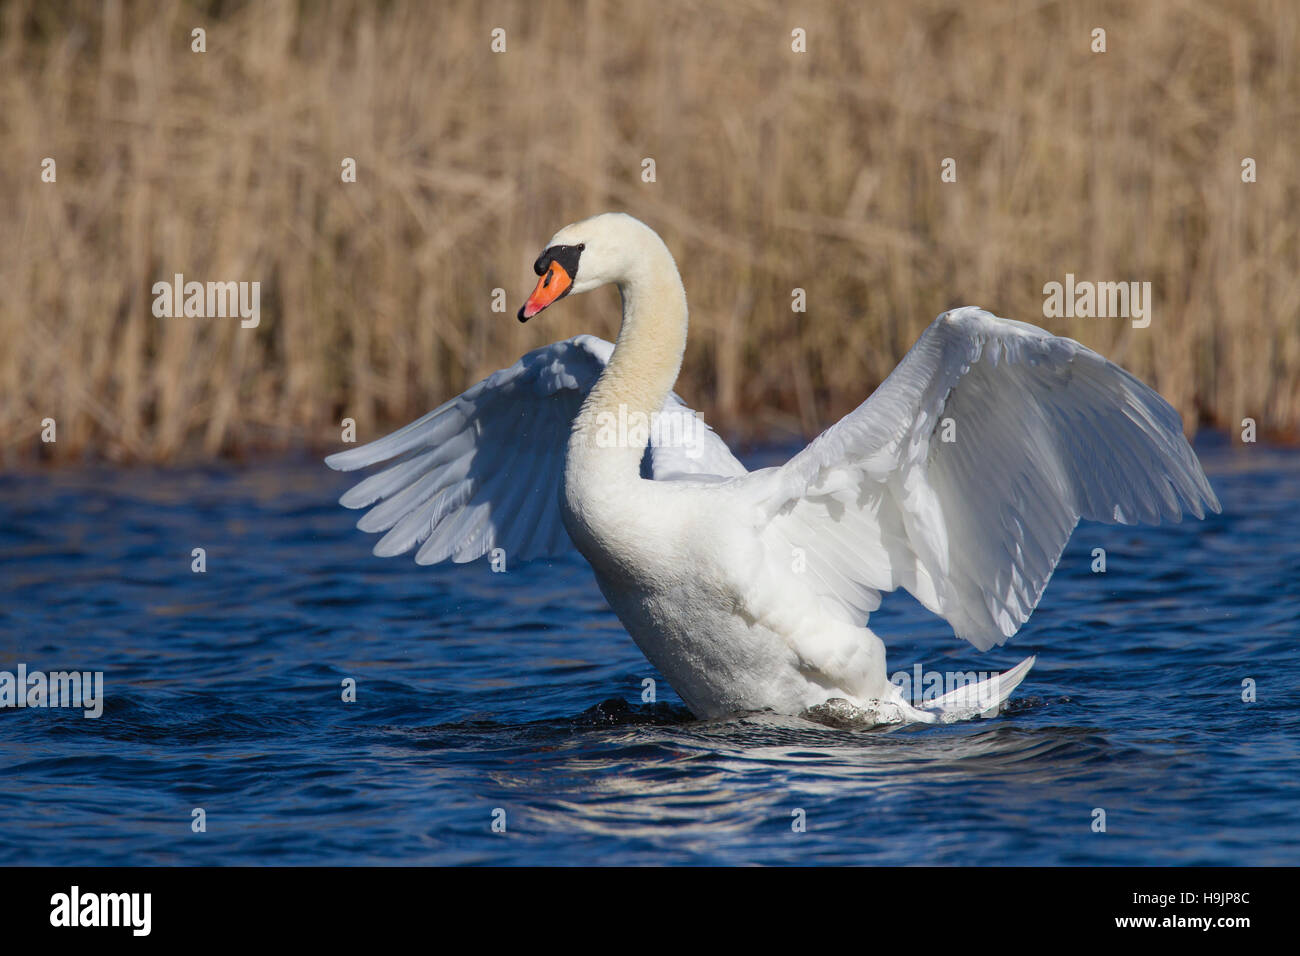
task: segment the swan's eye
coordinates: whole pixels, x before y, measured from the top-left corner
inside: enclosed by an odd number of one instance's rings
[[[580,252],[585,250],[585,243],[580,243],[577,247],[578,251]]]

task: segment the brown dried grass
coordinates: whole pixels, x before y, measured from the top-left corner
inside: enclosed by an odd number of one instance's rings
[[[777,5],[759,0],[608,2],[136,4],[86,2],[12,2],[0,8],[0,437],[9,463],[39,457],[167,460],[269,446],[336,444],[340,418],[355,417],[362,440],[421,412],[536,345],[586,330],[613,337],[618,297],[610,290],[571,300],[522,329],[511,314],[531,285],[530,262],[558,226],[605,209],[624,209],[660,230],[677,256],[692,306],[693,336],[679,390],[727,435],[819,430],[865,398],[937,312],[970,303],[1074,337],[1121,363],[1162,392],[1194,425],[1258,419],[1262,433],[1300,434],[1300,251],[1297,234],[1300,7],[1284,0],[1246,4],[1172,0],[1141,4],[967,3]],[[1148,330],[1117,319],[1043,319],[1043,285],[1070,272],[1085,279],[1152,281],[1156,313]],[[178,271],[193,279],[261,281],[262,325],[253,332],[231,319],[155,319],[150,286]],[[42,446],[37,433],[44,417],[58,420],[58,445]],[[1092,27],[1107,28],[1109,53],[1089,52]],[[359,183],[340,182],[342,157],[357,158]],[[507,289],[512,312],[491,312],[492,288]],[[809,53],[791,53],[790,30],[807,29]],[[957,159],[958,183],[940,183],[942,158]],[[58,183],[39,181],[44,156],[58,160]],[[189,51],[193,27],[207,28],[207,53]],[[490,31],[506,28],[508,53],[490,52]],[[1241,183],[1240,161],[1257,159],[1258,183]],[[807,289],[808,313],[791,313],[793,287]],[[641,158],[655,158],[658,182],[641,182]]]

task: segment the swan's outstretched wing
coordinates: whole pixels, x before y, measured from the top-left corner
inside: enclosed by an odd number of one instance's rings
[[[325,462],[335,470],[350,471],[388,461],[387,467],[357,484],[339,499],[348,508],[371,508],[357,524],[365,532],[386,532],[373,549],[380,556],[397,555],[419,546],[416,559],[419,564],[471,561],[500,546],[512,561],[553,554],[571,546],[560,517],[559,500],[569,428],[581,404],[610,358],[614,345],[594,336],[582,335],[529,352],[514,365],[494,373],[449,402],[384,438],[328,457]],[[643,468],[644,477],[744,474],[744,469],[717,435],[703,427],[692,434],[700,438],[693,446],[648,448]],[[664,408],[690,413],[677,397],[671,395]]]
[[[755,473],[771,518],[763,532],[770,554],[804,570],[812,587],[858,623],[879,604],[880,592],[902,586],[981,650],[1006,641],[1031,615],[1079,518],[1128,524],[1180,518],[1185,510],[1203,518],[1205,505],[1217,512],[1220,505],[1183,433],[1177,412],[1141,381],[1078,343],[971,307],[941,314],[869,399],[772,474]]]

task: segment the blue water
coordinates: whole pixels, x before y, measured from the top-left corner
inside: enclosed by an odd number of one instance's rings
[[[980,655],[905,595],[891,595],[871,623],[889,646],[891,669],[1001,670],[1034,653],[1039,662],[1002,716],[944,727],[844,730],[776,716],[696,722],[623,632],[578,556],[491,572],[484,563],[435,569],[369,555],[373,543],[334,502],[350,481],[305,458],[189,470],[92,469],[0,475],[0,669],[103,671],[105,704],[99,720],[58,709],[0,709],[0,864],[479,863],[1300,864],[1300,452],[1231,447],[1211,437],[1197,446],[1226,511],[1210,520],[1149,529],[1085,525],[1076,532],[1038,611],[1010,645]],[[658,702],[641,703],[644,678],[657,679]],[[1095,547],[1107,550],[1107,574],[1091,573]],[[206,548],[206,573],[191,572],[191,550]],[[356,703],[341,701],[344,679],[357,680]],[[192,832],[194,808],[206,812],[206,832]],[[1255,702],[1242,702],[1244,679],[1255,681]],[[504,811],[505,833],[491,831],[495,810]],[[1097,808],[1105,811],[1106,832],[1092,831]]]

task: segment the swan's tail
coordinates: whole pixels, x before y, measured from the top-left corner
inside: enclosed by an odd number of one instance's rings
[[[978,682],[961,686],[933,700],[924,702],[921,709],[909,706],[910,716],[915,720],[928,723],[947,723],[970,719],[980,716],[994,716],[1006,702],[1010,695],[1026,676],[1036,661],[1036,656],[1031,656],[1007,671]]]

